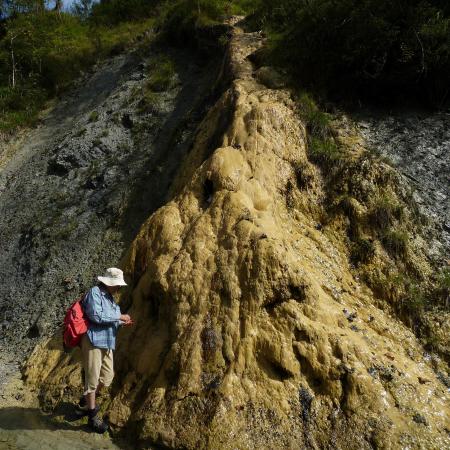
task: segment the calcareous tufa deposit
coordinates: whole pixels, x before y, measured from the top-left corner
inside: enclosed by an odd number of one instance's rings
[[[172,199],[145,221],[122,263],[131,285],[121,304],[135,320],[135,327],[121,331],[116,357],[116,379],[111,392],[111,401],[103,405],[112,426],[134,437],[143,449],[156,443],[164,448],[215,449],[291,448],[338,449],[406,448],[441,449],[450,447],[448,391],[436,374],[442,362],[427,356],[413,333],[394,317],[376,306],[372,292],[352,274],[342,230],[318,226],[316,217],[325,196],[323,175],[306,157],[306,133],[288,91],[269,89],[255,78],[247,56],[261,46],[261,36],[234,29],[222,76],[232,82],[198,128],[196,139],[174,183]],[[54,340],[36,348],[24,372],[29,383],[40,385],[42,404],[51,406],[64,397],[81,393],[80,368],[76,355],[63,355]],[[306,186],[298,187],[299,170],[308,181]]]

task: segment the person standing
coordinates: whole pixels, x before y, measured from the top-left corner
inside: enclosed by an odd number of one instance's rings
[[[96,405],[96,396],[102,388],[110,386],[114,377],[113,362],[113,353],[115,349],[117,332],[120,325],[129,325],[133,323],[130,316],[126,314],[122,314],[119,306],[112,297],[122,286],[126,286],[122,270],[115,268],[108,268],[104,276],[98,276],[98,285],[90,289],[83,301],[83,311],[89,322],[88,332],[81,339],[82,360],[84,373],[84,393],[79,403],[79,407],[83,414],[88,416],[88,424],[91,429],[99,433],[107,432],[108,426],[98,415],[99,409]]]

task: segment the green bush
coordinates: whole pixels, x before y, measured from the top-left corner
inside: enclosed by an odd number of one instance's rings
[[[197,45],[197,29],[222,23],[225,17],[233,15],[244,15],[250,12],[254,12],[259,2],[254,0],[176,0],[174,1],[165,1],[160,8],[160,15],[163,28],[167,39],[172,43],[195,46]]]
[[[389,0],[280,0],[276,2],[269,0],[262,0],[256,14],[260,25],[269,32],[272,48],[271,56],[274,61],[290,68],[296,78],[302,85],[318,91],[330,98],[366,98],[387,101],[394,97],[403,99],[405,94],[420,98],[438,106],[449,100],[448,80],[450,76],[450,20],[448,3],[430,0],[393,1]]]
[[[110,0],[108,1],[102,1],[93,5],[90,20],[93,23],[97,25],[116,25],[123,22],[141,21],[155,14],[155,10],[162,1],[160,0]]]
[[[389,254],[395,258],[403,258],[407,255],[408,247],[408,236],[406,232],[398,230],[390,230],[384,234],[381,240],[383,245]]]
[[[371,224],[380,230],[386,230],[395,223],[396,220],[401,221],[404,216],[404,212],[403,208],[395,199],[388,195],[384,195],[377,198],[373,205],[371,210],[368,215],[368,219],[370,224]]]
[[[450,306],[450,267],[445,267],[440,270],[436,277],[436,281],[435,286],[433,292],[431,296],[430,304],[434,306],[438,306],[448,310]]]
[[[96,111],[92,111],[89,116],[88,121],[91,122],[95,122],[97,121],[99,117],[99,113]]]
[[[48,98],[64,90],[83,71],[89,68],[98,59],[123,50],[154,23],[154,19],[130,23],[120,23],[112,27],[97,25],[92,28],[77,17],[52,11],[40,11],[36,13],[17,14],[2,23],[0,29],[0,128],[4,131],[11,131],[20,126],[32,124]]]
[[[58,14],[50,11],[45,13],[20,15],[6,24],[6,36],[0,41],[0,52],[7,55],[13,50],[15,57],[15,75],[17,84],[26,83],[31,78],[51,92],[57,92],[66,85],[85,68],[93,62],[94,56],[94,51],[91,41],[87,35],[87,29],[78,19],[66,14]],[[11,58],[6,58],[7,65],[1,68],[1,75],[4,83],[11,79],[13,69]]]
[[[168,58],[164,56],[160,56],[160,57],[152,61],[151,66],[150,75],[148,80],[146,84],[146,88],[151,91],[156,92],[161,92],[169,89],[172,85],[174,81],[175,73],[175,69],[173,61]]]
[[[299,108],[300,115],[306,126],[308,132],[314,137],[322,139],[326,139],[332,135],[332,131],[330,125],[331,115],[326,113],[321,110],[310,93],[301,93],[297,101]]]
[[[7,86],[0,87],[0,131],[9,131],[25,124],[33,124],[37,120],[38,114],[44,103],[47,98],[46,92],[37,86],[28,84],[14,88]]]
[[[356,267],[360,264],[365,264],[369,263],[372,259],[375,253],[375,248],[373,242],[367,239],[362,238],[358,238],[352,243],[351,248],[350,260]]]
[[[345,158],[342,149],[337,145],[333,139],[324,139],[312,137],[309,140],[308,152],[311,160],[319,164],[324,168],[329,169],[337,169],[341,168],[345,160]]]

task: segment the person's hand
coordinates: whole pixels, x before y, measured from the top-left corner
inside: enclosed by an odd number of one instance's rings
[[[123,322],[123,325],[132,325],[133,323],[132,319],[131,318],[128,314],[122,314],[120,317],[120,321]]]

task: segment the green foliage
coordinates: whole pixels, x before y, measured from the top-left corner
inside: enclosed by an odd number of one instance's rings
[[[306,126],[307,130],[313,137],[323,139],[329,138],[333,133],[330,126],[331,116],[321,110],[310,93],[301,93],[297,101],[298,102],[300,115]]]
[[[431,301],[430,303],[434,306],[439,306],[444,308],[448,310],[450,306],[450,267],[445,267],[440,270],[436,277],[436,281],[434,289],[431,296]]]
[[[360,264],[366,264],[370,262],[375,254],[375,250],[373,242],[372,240],[362,238],[358,238],[352,243],[351,248],[351,252],[350,259],[352,263],[356,266]]]
[[[380,230],[386,230],[394,224],[396,220],[401,221],[404,215],[404,211],[403,208],[395,199],[388,195],[382,195],[376,199],[368,216],[368,222]]]
[[[38,113],[47,98],[44,91],[31,84],[26,84],[14,89],[8,86],[4,86],[0,87],[0,131],[9,131],[25,123],[32,124],[37,120]]]
[[[185,45],[187,44],[192,45],[196,45],[196,32],[199,28],[204,27],[221,24],[224,17],[232,15],[244,15],[255,10],[258,3],[254,0],[177,0],[173,1],[165,1],[160,8],[161,21],[167,38],[172,42]]]
[[[95,122],[97,121],[99,117],[99,113],[96,111],[92,111],[89,116],[88,121],[91,122]]]
[[[406,291],[404,296],[401,300],[400,304],[400,308],[403,314],[407,317],[411,318],[420,317],[423,313],[427,305],[427,299],[424,291],[419,285],[409,281],[406,285]]]
[[[323,166],[324,168],[329,169],[335,168],[336,169],[340,168],[343,164],[345,160],[343,152],[341,148],[337,145],[333,139],[323,139],[312,137],[309,141],[309,155],[311,160]]]
[[[8,22],[6,35],[0,44],[0,53],[9,55],[13,50],[16,64],[13,66],[12,58],[1,58],[8,63],[1,71],[3,84],[11,78],[14,69],[16,82],[21,83],[33,78],[43,87],[52,92],[56,92],[66,85],[78,74],[80,70],[92,63],[94,56],[93,48],[84,26],[75,18],[69,15],[52,12],[48,12],[40,14],[32,14],[20,15]]]
[[[103,58],[123,52],[132,44],[137,41],[140,37],[152,27],[155,22],[154,18],[150,18],[145,20],[137,22],[123,22],[113,26],[99,25],[89,28],[88,35],[95,50],[95,54],[97,58]]]
[[[280,0],[276,2],[269,0],[262,0],[256,13],[259,23],[269,32],[273,50],[271,54],[273,60],[290,68],[299,82],[332,98],[359,97],[388,100],[394,95],[400,97],[406,93],[418,96],[438,106],[449,100],[448,80],[450,76],[450,22],[449,9],[443,2],[428,0],[394,1],[388,0]]]
[[[100,58],[122,51],[154,23],[154,19],[132,23],[120,23],[113,27],[100,25],[91,27],[79,18],[68,14],[42,10],[36,11],[30,7],[29,13],[16,14],[3,24],[3,36],[0,29],[0,130],[9,131],[21,126],[34,123],[46,100],[64,89],[83,71],[87,69]]]
[[[298,97],[297,101],[300,116],[306,127],[308,142],[308,150],[310,159],[324,168],[328,169],[341,167],[345,159],[343,151],[333,138],[332,128],[330,124],[331,120],[331,115],[322,111],[309,93],[301,93]]]
[[[399,230],[388,230],[383,236],[381,240],[383,245],[390,255],[396,258],[402,257],[403,258],[407,256],[408,246],[408,236],[406,232]]]
[[[90,19],[95,25],[116,25],[125,22],[133,22],[140,21],[151,16],[155,13],[155,8],[163,2],[160,0],[109,0],[93,4]]]
[[[169,89],[172,85],[174,81],[175,73],[175,68],[172,60],[165,56],[161,56],[152,62],[152,66],[150,70],[150,75],[148,80],[146,84],[146,88],[151,91],[156,92],[161,92]]]

